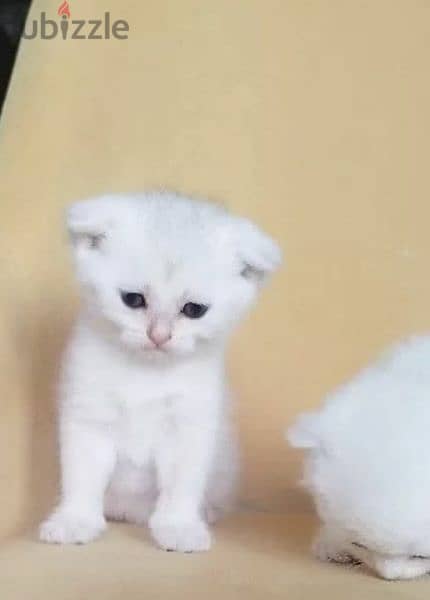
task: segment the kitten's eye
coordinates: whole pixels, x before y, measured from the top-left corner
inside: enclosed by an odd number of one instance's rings
[[[428,560],[430,557],[428,556],[416,555],[412,555],[408,558],[413,559],[424,560]]]
[[[355,546],[359,548],[367,550],[368,548],[362,544],[355,542],[351,542],[351,545]]]
[[[188,302],[183,307],[181,312],[186,316],[191,319],[197,319],[202,317],[207,311],[209,307],[206,305]]]
[[[130,292],[121,292],[121,297],[124,304],[130,308],[136,309],[139,308],[146,308],[146,303],[145,298],[142,294],[138,293]]]

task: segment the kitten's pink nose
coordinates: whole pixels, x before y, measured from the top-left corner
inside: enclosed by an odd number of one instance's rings
[[[147,333],[149,339],[158,347],[163,345],[172,338],[170,327],[167,324],[156,322],[148,326]]]

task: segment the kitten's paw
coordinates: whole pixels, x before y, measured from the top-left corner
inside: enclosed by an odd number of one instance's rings
[[[56,511],[47,520],[40,525],[39,530],[39,538],[42,542],[61,544],[84,544],[98,537],[106,529],[106,523],[104,517],[73,514],[63,511]]]
[[[376,556],[373,562],[373,567],[378,575],[383,578],[389,580],[404,580],[411,579],[425,575],[429,572],[429,568],[428,561],[424,560],[406,559],[394,557],[395,558],[380,556]]]
[[[166,550],[184,552],[197,552],[209,550],[211,545],[211,535],[206,523],[202,520],[196,519],[189,521],[176,521],[169,519],[159,518],[156,514],[151,517],[149,524],[153,537],[156,542],[162,549]]]

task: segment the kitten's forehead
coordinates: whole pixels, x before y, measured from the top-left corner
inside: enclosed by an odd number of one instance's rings
[[[189,199],[160,194],[153,197],[146,197],[145,202],[138,202],[129,207],[128,214],[126,219],[128,228],[132,229],[131,225],[134,225],[135,234],[145,234],[147,238],[154,236],[176,244],[183,242],[184,246],[196,237],[206,239],[214,234],[224,224],[227,217],[226,212],[216,205],[200,202],[194,202]]]
[[[150,231],[137,228],[126,237],[119,235],[113,239],[109,254],[116,267],[116,271],[120,279],[119,286],[130,289],[142,289],[160,298],[188,298],[196,294],[201,301],[205,300],[219,283],[220,279],[233,273],[232,257],[228,252],[226,256],[217,249],[214,236],[203,236],[197,231],[193,237],[190,232],[170,232],[170,237],[162,231]]]
[[[130,226],[118,228],[113,240],[118,251],[131,259],[135,257],[147,265],[151,265],[160,270],[160,274],[171,277],[176,273],[190,269],[198,269],[201,265],[221,263],[225,262],[224,256],[229,253],[223,252],[222,235],[222,229],[219,219],[172,211],[171,212],[159,210],[140,219],[136,219]]]

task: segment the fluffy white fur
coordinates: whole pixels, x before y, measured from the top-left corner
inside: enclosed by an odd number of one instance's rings
[[[81,313],[64,357],[59,396],[59,429],[62,477],[61,500],[53,513],[40,527],[40,539],[56,543],[88,543],[106,528],[105,518],[148,524],[154,540],[161,548],[182,551],[206,551],[212,542],[208,525],[232,503],[237,471],[237,449],[229,415],[229,396],[224,369],[225,346],[229,333],[253,301],[262,282],[278,265],[281,256],[277,245],[248,220],[232,216],[219,206],[166,193],[154,193],[140,195],[108,196],[77,203],[70,208],[67,218],[83,300]],[[188,301],[210,306],[203,318],[189,319],[180,311]],[[147,308],[131,309],[122,302],[121,291],[144,294]]]
[[[321,532],[314,544],[315,555],[324,560],[345,561],[352,557],[366,564],[382,577],[388,579],[406,579],[420,576],[430,570],[430,336],[413,339],[393,349],[374,365],[366,369],[349,383],[330,396],[320,412],[302,416],[287,434],[293,446],[307,449],[304,483],[313,496],[322,524]]]

